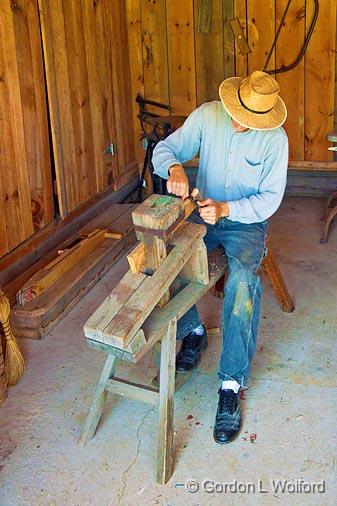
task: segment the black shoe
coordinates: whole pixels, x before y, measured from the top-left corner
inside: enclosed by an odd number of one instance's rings
[[[239,393],[236,394],[232,389],[221,389],[218,391],[219,395],[219,400],[213,433],[214,439],[218,444],[227,444],[233,441],[239,434],[241,427],[241,413]]]
[[[204,334],[201,336],[196,335],[193,331],[184,337],[181,348],[179,352],[176,357],[176,370],[181,372],[184,371],[188,371],[196,367],[200,361],[201,357],[201,352],[205,350],[208,345],[207,333],[204,326]]]

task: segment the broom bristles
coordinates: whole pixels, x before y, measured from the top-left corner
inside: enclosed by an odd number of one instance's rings
[[[22,376],[25,368],[24,360],[18,345],[14,336],[9,322],[10,308],[9,300],[0,288],[0,321],[2,325],[6,340],[5,365],[5,374],[8,386],[12,386],[17,384]]]
[[[13,337],[7,340],[6,344],[5,363],[5,374],[7,382],[9,386],[13,386],[17,384],[21,378],[23,374],[25,367],[24,360],[18,345],[16,341]]]

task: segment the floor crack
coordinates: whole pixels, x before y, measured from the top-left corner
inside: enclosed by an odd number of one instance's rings
[[[136,455],[132,461],[123,473],[121,479],[122,483],[121,487],[118,492],[117,497],[117,506],[119,506],[124,495],[126,486],[126,478],[131,469],[135,464],[138,458],[140,445],[141,443],[141,439],[139,435],[142,427],[145,422],[146,418],[153,409],[154,408],[150,407],[143,417],[138,427],[136,435],[137,439]]]

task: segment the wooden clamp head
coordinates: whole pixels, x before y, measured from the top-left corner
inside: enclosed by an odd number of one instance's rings
[[[132,213],[132,217],[137,238],[142,241],[143,237],[143,234],[156,235],[162,239],[166,240],[173,228],[177,226],[178,223],[183,221],[185,216],[185,211],[184,202],[180,199],[175,197],[153,194],[135,209]]]

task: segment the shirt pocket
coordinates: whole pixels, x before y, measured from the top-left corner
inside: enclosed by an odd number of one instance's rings
[[[258,190],[261,178],[262,171],[263,167],[263,163],[259,160],[242,156],[240,163],[240,171],[239,178],[242,185],[255,190]]]

